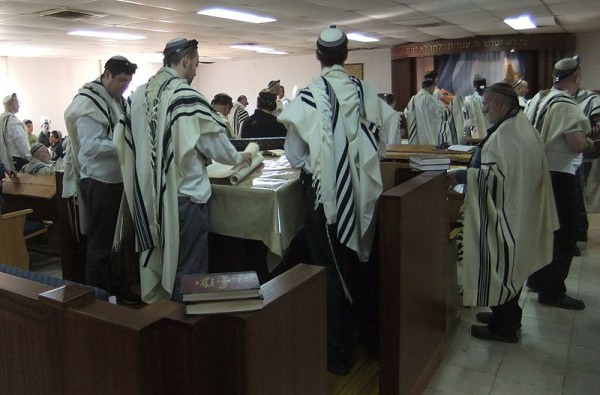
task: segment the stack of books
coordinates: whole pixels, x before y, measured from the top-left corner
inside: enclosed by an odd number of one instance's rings
[[[423,171],[442,170],[448,170],[450,167],[450,158],[434,154],[423,154],[421,155],[415,155],[410,157],[410,166],[411,168]]]
[[[253,271],[243,272],[215,273],[183,275],[181,282],[181,291],[186,314],[193,315],[227,313],[250,311],[261,309],[264,302],[257,274]]]

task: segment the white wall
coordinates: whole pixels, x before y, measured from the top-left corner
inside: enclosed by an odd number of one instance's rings
[[[52,122],[51,128],[65,132],[63,116],[64,111],[81,85],[96,78],[101,73],[104,60],[88,60],[0,57],[0,97],[17,92],[22,105],[18,116],[22,119],[32,119],[36,133],[40,130],[39,119],[42,114],[48,116]],[[270,80],[279,79],[286,90],[286,94],[291,97],[294,86],[301,88],[305,87],[311,79],[319,75],[319,63],[313,55],[305,56],[275,56],[271,58],[251,61],[231,61],[199,66],[198,73],[193,85],[210,100],[216,93],[223,92],[227,93],[235,99],[241,94],[248,96],[250,103],[249,110],[253,112],[258,92],[266,86]],[[391,55],[388,49],[365,51],[351,51],[347,63],[364,63],[364,78],[369,81],[378,92],[391,92]],[[583,78],[582,85],[589,89],[600,90],[600,80],[597,76],[600,69],[600,33],[577,34],[577,51],[582,57]],[[147,81],[161,65],[156,63],[138,63],[138,68],[128,92]],[[432,68],[423,63],[424,68]]]
[[[281,84],[285,87],[286,95],[291,99],[294,87],[300,89],[306,87],[311,80],[319,75],[320,71],[319,63],[314,55],[305,56],[275,56],[270,59],[263,59],[247,61],[220,62],[208,65],[200,65],[196,77],[192,85],[210,100],[218,93],[223,92],[229,94],[234,100],[240,95],[247,95],[250,104],[248,108],[250,114],[255,110],[257,94],[263,89],[267,87],[269,80],[281,80]],[[360,51],[350,51],[347,63],[363,63],[364,78],[370,82],[378,92],[391,92],[391,55],[388,49]]]
[[[576,51],[581,57],[582,76],[581,87],[592,90],[600,90],[600,79],[598,76],[600,69],[600,33],[583,33],[577,35],[577,49]]]

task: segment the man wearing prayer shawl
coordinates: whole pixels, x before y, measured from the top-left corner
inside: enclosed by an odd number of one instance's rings
[[[577,199],[578,197],[579,223],[577,233],[577,241],[587,241],[587,234],[589,225],[587,215],[588,212],[595,212],[600,202],[598,195],[600,187],[598,182],[600,179],[598,172],[600,168],[599,161],[597,159],[598,155],[583,154],[583,162],[576,174],[578,186]],[[591,130],[589,137],[593,140],[597,141],[600,137],[600,95],[590,90],[579,88],[574,96],[575,100],[583,112],[590,122]],[[592,173],[592,177],[588,176]],[[590,172],[594,169],[593,173]]]
[[[422,89],[414,96],[410,100],[404,112],[407,121],[408,135],[408,144],[427,145],[441,145],[447,142],[446,130],[447,126],[448,111],[445,105],[433,95],[436,85],[433,79],[426,78],[422,83]]]
[[[584,165],[585,193],[588,213],[600,213],[600,160],[596,159],[584,161]],[[586,116],[590,121],[592,129],[590,137],[597,142],[600,138],[600,95],[590,90],[580,88],[575,95],[575,99]]]
[[[486,137],[480,144],[468,169],[449,173],[449,184],[466,183],[466,188],[463,236],[463,269],[462,273],[463,303],[468,306],[490,306],[492,311],[479,313],[475,317],[488,326],[472,326],[471,335],[481,339],[508,342],[518,342],[517,331],[520,325],[522,311],[518,303],[522,287],[528,275],[547,263],[552,253],[552,233],[556,226],[556,216],[549,174],[542,141],[538,133],[520,110],[517,95],[509,84],[497,83],[486,89],[483,98],[483,111],[492,125]]]
[[[565,279],[568,275],[576,245],[578,214],[576,190],[576,171],[582,162],[581,153],[593,151],[594,144],[587,136],[590,131],[590,123],[573,98],[578,88],[581,76],[579,62],[572,58],[565,58],[555,64],[553,72],[554,84],[550,90],[541,91],[533,97],[526,107],[525,113],[534,126],[538,130],[543,141],[549,166],[560,227],[554,234],[554,244],[552,261],[544,267],[530,276],[527,282],[528,287],[538,292],[538,302],[545,305],[567,309],[580,310],[585,308],[584,302],[566,295]]]
[[[184,274],[206,273],[208,269],[208,200],[211,195],[211,188],[205,165],[208,157],[226,164],[250,163],[250,154],[239,154],[228,140],[225,131],[226,125],[204,96],[190,86],[199,63],[198,41],[178,38],[168,42],[163,52],[164,57],[163,66],[147,83],[137,88],[128,101],[125,113],[115,133],[115,141],[121,166],[127,203],[135,224],[136,250],[140,252],[140,268],[142,299],[149,304],[165,298],[181,301],[180,280]]]
[[[80,90],[64,113],[65,121],[70,139],[70,146],[66,155],[62,197],[67,198],[74,198],[78,206],[79,216],[78,231],[87,235],[86,270],[86,284],[101,288],[113,293],[124,303],[135,304],[140,301],[139,295],[131,292],[125,282],[118,274],[111,256],[118,215],[123,192],[122,178],[116,149],[113,139],[114,129],[117,125],[125,103],[122,94],[127,88],[138,66],[121,56],[114,56],[106,62],[103,74],[95,80],[84,85]]]
[[[243,122],[249,118],[249,114],[245,108],[248,104],[247,96],[241,94],[233,105],[232,109],[228,116],[230,124],[232,128],[232,139],[239,139],[241,136],[241,130]]]
[[[482,139],[486,136],[486,131],[490,126],[489,122],[483,114],[482,109],[482,97],[483,91],[487,85],[486,79],[478,74],[475,74],[473,81],[473,86],[474,90],[473,94],[465,97],[463,109],[464,119],[464,127],[469,130],[471,137],[478,139]]]
[[[370,258],[376,224],[375,217],[376,202],[382,190],[382,184],[379,163],[380,154],[384,152],[388,125],[379,130],[384,124],[392,119],[393,109],[382,100],[368,83],[349,76],[343,68],[348,52],[346,35],[338,28],[332,27],[322,32],[317,41],[316,55],[321,64],[321,76],[313,80],[307,88],[303,89],[277,118],[288,130],[285,145],[286,155],[291,165],[302,170],[301,177],[304,189],[306,233],[313,263],[327,267],[328,353],[328,371],[337,374],[347,374],[351,366],[351,332],[349,314],[353,295],[359,311],[368,298],[356,293],[363,291],[374,276],[374,266],[366,263]],[[360,322],[365,324],[362,335],[371,330],[370,337],[362,339],[377,343],[376,326],[376,305],[369,305],[372,318]],[[362,270],[361,289],[348,290],[349,276]],[[376,291],[373,286],[369,291]]]

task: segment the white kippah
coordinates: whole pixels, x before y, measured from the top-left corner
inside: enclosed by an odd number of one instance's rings
[[[554,68],[555,70],[564,71],[568,71],[576,68],[579,64],[577,60],[573,58],[564,58],[555,63]]]
[[[338,46],[342,44],[346,41],[346,36],[343,31],[339,29],[333,24],[331,27],[322,31],[317,41],[319,44],[325,47],[334,47]]]
[[[169,52],[171,50],[176,48],[187,44],[188,40],[185,38],[174,38],[167,43],[163,51],[163,53]]]

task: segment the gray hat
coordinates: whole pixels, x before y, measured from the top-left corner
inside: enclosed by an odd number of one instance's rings
[[[348,39],[345,33],[335,25],[331,25],[330,28],[323,30],[319,36],[317,42],[320,45],[324,47],[331,48],[337,47],[346,43]]]
[[[580,62],[578,56],[570,58],[564,58],[555,63],[553,71],[554,82],[558,82],[563,80],[574,73],[578,69]]]

